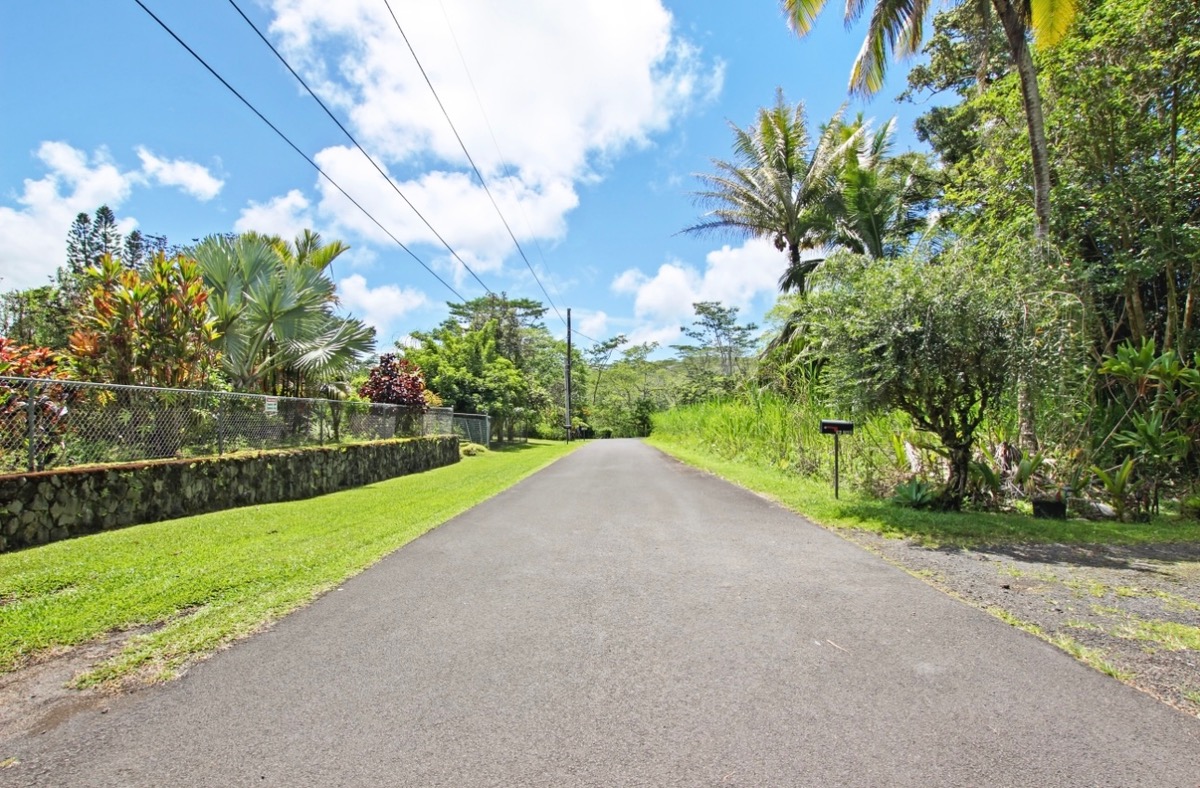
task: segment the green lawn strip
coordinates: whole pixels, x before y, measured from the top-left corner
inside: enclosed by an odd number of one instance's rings
[[[1122,523],[1111,521],[1047,520],[1016,514],[968,513],[940,513],[906,508],[842,488],[840,500],[833,497],[832,482],[800,477],[780,470],[718,457],[695,446],[651,436],[647,442],[682,461],[773,499],[785,506],[827,527],[860,529],[892,537],[906,537],[923,544],[968,546],[975,545],[1025,543],[1127,544],[1200,541],[1200,523],[1159,518],[1149,523]]]
[[[0,555],[0,673],[11,671],[39,652],[86,642],[113,632],[154,624],[156,630],[131,638],[121,653],[79,680],[84,684],[113,680],[147,669],[155,676],[169,677],[178,667],[256,629],[313,599],[401,546],[558,459],[580,444],[534,442],[468,457],[455,465],[307,500],[243,508],[127,528]]]

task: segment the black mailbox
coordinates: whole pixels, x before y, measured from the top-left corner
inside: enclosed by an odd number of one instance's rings
[[[831,420],[820,420],[820,430],[821,434],[848,434],[853,433],[854,425],[851,421]]]

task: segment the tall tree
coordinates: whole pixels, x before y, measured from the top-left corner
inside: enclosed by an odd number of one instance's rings
[[[619,334],[609,339],[598,343],[585,352],[589,367],[595,371],[595,377],[591,402],[594,407],[596,404],[603,372],[608,368],[612,354],[615,350],[628,342],[628,338],[623,334]]]
[[[490,294],[461,303],[448,303],[450,315],[446,324],[454,323],[472,330],[478,330],[490,321],[496,324],[498,352],[522,370],[527,370],[531,352],[530,344],[535,334],[546,329],[541,321],[548,309],[540,302],[526,298],[510,298],[503,292],[499,294]]]
[[[459,413],[486,413],[496,419],[501,429],[526,406],[531,382],[511,361],[500,354],[498,350],[496,322],[490,321],[478,329],[443,326],[429,333],[413,332],[420,345],[405,350],[405,357],[424,371],[427,385]]]
[[[123,239],[121,234],[117,227],[117,222],[114,212],[106,205],[102,205],[96,210],[92,228],[91,248],[94,258],[92,264],[96,264],[101,256],[108,255],[114,257],[120,256]]]
[[[899,255],[914,235],[927,227],[930,210],[938,187],[936,174],[925,155],[916,153],[893,156],[895,118],[876,130],[860,116],[852,123],[838,126],[842,139],[858,141],[847,148],[844,163],[837,169],[838,188],[833,196],[830,219],[832,227],[831,244],[875,258],[889,257]]]
[[[121,256],[125,265],[131,268],[140,268],[147,255],[147,243],[143,233],[135,228],[125,239]]]
[[[777,249],[787,253],[788,267],[781,281],[782,289],[804,292],[806,279],[820,261],[802,258],[802,251],[823,247],[830,237],[829,207],[835,193],[837,169],[844,160],[845,150],[857,143],[857,135],[847,139],[839,138],[839,117],[835,117],[814,143],[808,132],[803,102],[789,107],[781,90],[777,90],[775,106],[759,109],[757,123],[744,129],[730,123],[734,136],[734,161],[712,160],[716,173],[696,175],[706,188],[694,194],[701,204],[711,206],[703,221],[684,229],[689,233],[732,232],[746,236],[772,239]]]
[[[85,211],[77,215],[68,233],[67,254],[67,266],[69,273],[80,274],[98,260],[98,255],[94,253],[92,226],[91,218]]]
[[[725,307],[719,302],[695,302],[693,306],[696,318],[690,326],[680,327],[684,335],[693,340],[696,344],[671,346],[679,355],[686,382],[682,395],[683,400],[693,402],[703,401],[731,393],[747,373],[747,358],[757,326],[753,324],[739,325],[737,321],[738,307]]]
[[[1031,34],[1043,46],[1052,46],[1065,34],[1076,13],[1076,0],[991,0],[991,5],[1003,29],[1009,53],[1018,73],[1032,158],[1036,237],[1048,239],[1051,219],[1051,186],[1048,151],[1040,90],[1029,44]],[[904,55],[914,54],[921,46],[927,14],[932,4],[926,1],[896,3],[891,0],[874,0],[865,40],[851,72],[850,89],[853,93],[872,94],[882,88],[889,49]],[[809,33],[827,0],[784,0],[783,4],[790,25],[799,36]],[[845,14],[848,23],[859,20],[868,5],[868,0],[847,0]],[[976,0],[980,14],[989,12],[985,0]]]

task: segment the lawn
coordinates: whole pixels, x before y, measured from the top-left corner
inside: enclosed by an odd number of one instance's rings
[[[184,666],[300,607],[417,537],[519,481],[580,445],[534,441],[465,458],[456,465],[307,500],[249,507],[127,528],[0,555],[0,673],[8,672],[48,652],[141,627],[146,631],[131,637],[120,652],[78,679],[80,686],[123,680],[133,675],[150,680],[170,678]]]
[[[922,544],[971,546],[1023,543],[1096,544],[1133,544],[1200,541],[1200,523],[1160,516],[1147,523],[1127,523],[1073,519],[1064,521],[1039,519],[1019,514],[968,513],[941,513],[902,507],[848,490],[842,486],[840,499],[835,499],[831,481],[814,480],[755,464],[722,459],[693,446],[653,436],[647,442],[686,463],[710,472],[746,488],[766,495],[787,507],[827,527],[860,529],[889,536],[910,538]]]

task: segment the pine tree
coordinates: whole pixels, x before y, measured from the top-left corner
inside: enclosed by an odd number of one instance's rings
[[[74,274],[80,274],[92,264],[93,255],[92,236],[92,225],[88,213],[81,213],[77,216],[68,233],[67,260],[69,271]]]
[[[91,241],[94,258],[88,265],[94,265],[98,263],[100,258],[106,254],[115,257],[119,257],[121,252],[122,237],[117,228],[115,214],[107,205],[102,205],[96,210],[92,228]]]
[[[125,240],[122,256],[122,261],[127,268],[140,269],[146,256],[146,242],[144,237],[140,230],[134,229]]]

